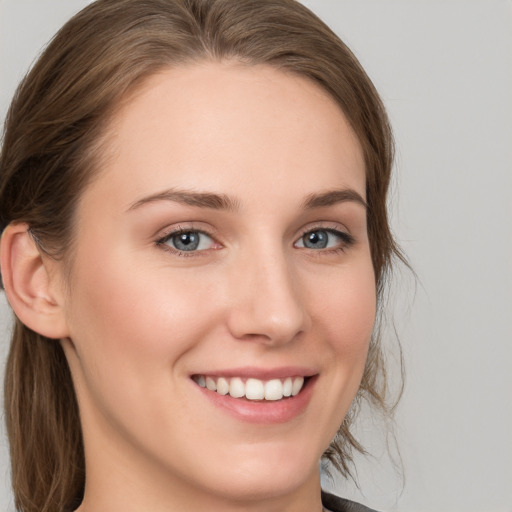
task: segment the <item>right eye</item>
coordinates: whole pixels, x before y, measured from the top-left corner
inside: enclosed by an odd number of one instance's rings
[[[181,230],[169,234],[157,242],[160,245],[166,245],[171,249],[180,252],[194,252],[203,251],[214,247],[215,242],[210,236],[203,232],[196,230],[189,230],[185,231]]]

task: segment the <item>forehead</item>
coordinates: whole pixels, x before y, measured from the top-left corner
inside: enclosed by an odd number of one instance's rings
[[[205,62],[165,70],[151,77],[124,101],[107,130],[107,148],[111,157],[101,170],[98,183],[108,195],[108,188],[126,192],[124,202],[131,200],[135,192],[142,195],[174,186],[196,189],[225,189],[227,185],[236,194],[237,183],[248,181],[269,193],[283,183],[306,195],[314,185],[317,189],[350,186],[365,196],[364,162],[359,142],[337,103],[322,88],[306,78],[264,65],[250,66],[233,62]]]

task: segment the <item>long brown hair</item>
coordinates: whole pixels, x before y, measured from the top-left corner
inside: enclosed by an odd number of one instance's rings
[[[401,256],[388,225],[386,199],[393,157],[393,140],[386,113],[374,86],[350,50],[322,21],[295,0],[100,0],[83,9],[60,30],[18,88],[7,116],[0,160],[0,232],[11,222],[26,222],[41,249],[54,258],[68,258],[73,249],[74,213],[78,198],[101,165],[101,140],[107,124],[121,100],[144,80],[163,68],[201,60],[235,60],[250,64],[265,64],[309,78],[327,91],[341,107],[360,142],[365,156],[369,236],[378,297],[382,303],[385,280],[394,257]],[[33,332],[16,319],[5,377],[5,415],[10,443],[13,485],[16,507],[23,512],[52,512],[72,509],[80,504],[84,491],[85,465],[78,408],[69,369],[59,342]],[[363,379],[355,403],[364,399],[388,413],[384,359],[377,328],[371,342]],[[364,451],[351,432],[352,415],[348,415],[325,456],[347,476],[350,472],[353,450]]]

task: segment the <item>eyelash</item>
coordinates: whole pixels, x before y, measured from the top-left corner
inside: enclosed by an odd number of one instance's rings
[[[299,241],[303,241],[306,236],[315,232],[325,232],[335,236],[340,240],[340,244],[331,248],[326,248],[314,249],[306,247],[296,247],[300,249],[308,249],[320,257],[320,254],[345,252],[349,248],[355,244],[356,240],[351,234],[337,229],[323,226],[311,227],[304,231],[294,244],[294,248]],[[167,233],[156,241],[156,245],[162,249],[180,257],[199,257],[204,255],[209,249],[184,251],[174,248],[167,244],[172,238],[184,234],[197,233],[209,237],[216,243],[214,234],[203,230],[191,227],[180,227]]]

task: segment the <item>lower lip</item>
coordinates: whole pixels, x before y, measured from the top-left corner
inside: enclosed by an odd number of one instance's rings
[[[312,397],[313,389],[317,379],[317,375],[307,379],[305,384],[300,393],[295,396],[275,401],[262,400],[260,401],[253,401],[245,399],[234,398],[229,395],[221,395],[216,392],[201,387],[194,383],[195,387],[215,406],[223,410],[237,419],[241,421],[252,423],[269,424],[284,423],[292,420],[300,416],[305,410]]]

